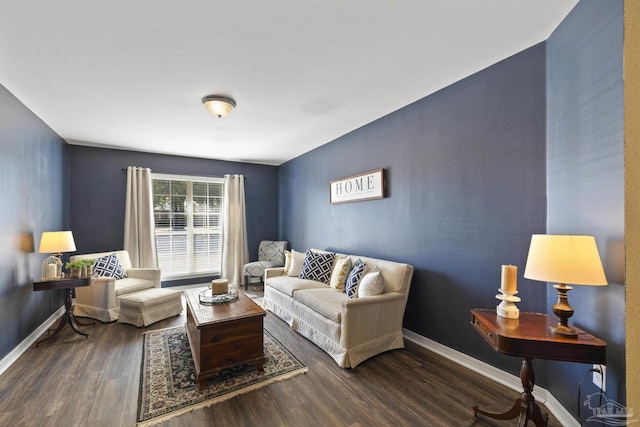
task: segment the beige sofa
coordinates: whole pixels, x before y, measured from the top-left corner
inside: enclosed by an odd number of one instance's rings
[[[407,264],[346,254],[354,262],[359,258],[370,266],[376,266],[384,279],[384,292],[379,295],[355,298],[349,298],[346,293],[337,290],[324,283],[283,275],[284,268],[266,269],[263,307],[287,322],[291,328],[312,341],[330,355],[341,368],[353,368],[368,358],[386,351],[404,347],[402,328],[405,309],[414,268]]]
[[[105,322],[110,322],[118,320],[119,315],[120,297],[144,290],[161,287],[160,270],[153,268],[132,268],[128,252],[124,250],[85,254],[72,256],[70,260],[89,259],[96,259],[115,253],[120,264],[126,272],[127,277],[119,280],[109,277],[103,277],[95,278],[91,286],[75,288],[76,300],[74,311],[76,316],[93,318]]]

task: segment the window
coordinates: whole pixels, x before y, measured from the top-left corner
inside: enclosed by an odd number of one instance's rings
[[[156,244],[159,264],[163,279],[171,278],[175,279],[219,274],[221,269],[223,184],[223,178],[211,178],[153,174],[153,194]]]

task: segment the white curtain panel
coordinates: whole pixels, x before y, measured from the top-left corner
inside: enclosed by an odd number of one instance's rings
[[[228,279],[230,283],[238,286],[242,285],[243,277],[243,267],[249,258],[246,231],[245,203],[244,186],[244,179],[243,175],[224,175],[224,195],[223,236],[221,277]]]
[[[125,216],[124,249],[128,251],[132,266],[138,268],[157,268],[158,264],[156,248],[153,206],[153,197],[151,169],[129,166],[127,170],[127,182]]]

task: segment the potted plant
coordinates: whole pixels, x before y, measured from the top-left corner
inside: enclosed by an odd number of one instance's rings
[[[83,260],[79,260],[82,264],[82,273],[81,277],[91,277],[92,275],[93,265],[96,261],[93,259],[81,259]]]
[[[70,272],[72,277],[78,278],[81,277],[81,271],[84,265],[83,261],[81,260],[73,260],[75,261],[70,261],[65,264],[65,266]]]

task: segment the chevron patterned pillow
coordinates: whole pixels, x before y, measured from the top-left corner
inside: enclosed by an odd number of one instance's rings
[[[347,278],[346,283],[345,282],[347,296],[350,298],[358,298],[358,288],[365,269],[367,264],[360,259],[358,259],[353,265],[353,267]]]
[[[93,268],[93,275],[97,277],[113,277],[117,280],[128,277],[127,276],[126,272],[120,263],[115,253],[99,258],[96,261]]]
[[[312,280],[328,284],[330,279],[335,253],[320,253],[309,250],[306,253],[304,263],[299,278],[303,279]]]

